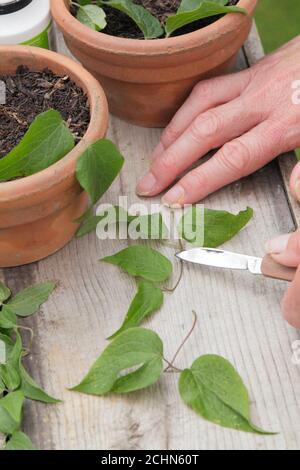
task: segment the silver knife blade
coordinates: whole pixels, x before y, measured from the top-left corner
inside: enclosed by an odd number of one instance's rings
[[[263,259],[261,258],[234,253],[226,251],[208,248],[195,248],[175,254],[181,260],[197,264],[214,267],[238,270],[247,270],[254,274],[262,274],[261,268]]]

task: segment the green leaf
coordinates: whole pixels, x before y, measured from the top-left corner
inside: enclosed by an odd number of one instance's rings
[[[14,344],[14,343],[11,337],[10,332],[9,332],[5,329],[0,328],[0,339],[8,346],[12,348]]]
[[[17,324],[17,318],[15,314],[7,305],[3,305],[2,309],[0,312],[0,328],[5,329],[10,329],[14,328]]]
[[[271,434],[260,429],[251,423],[249,398],[247,390],[242,380],[231,364],[225,359],[219,356],[213,355],[206,355],[197,359],[193,364],[191,368],[183,371],[180,376],[179,383],[179,390],[182,400],[196,412],[205,419],[224,427],[236,429],[241,431],[250,432],[261,434]]]
[[[49,297],[55,288],[57,283],[49,282],[41,283],[23,290],[10,300],[7,305],[12,312],[17,315],[21,317],[27,317],[35,313],[40,307]]]
[[[0,376],[5,385],[7,389],[12,391],[17,389],[21,382],[21,380],[19,368],[19,364],[22,353],[22,342],[20,334],[16,330],[16,340],[13,346],[8,353],[7,359],[5,364],[0,364]]]
[[[116,333],[109,338],[110,340],[114,338],[120,334],[124,331],[130,328],[136,327],[148,316],[161,308],[164,299],[162,290],[153,285],[153,284],[146,281],[141,281],[138,285],[138,291],[130,306],[122,326]]]
[[[203,220],[200,213],[203,209],[193,206],[182,218],[179,225],[179,231],[181,238],[196,246],[203,246],[209,248],[215,248],[228,241],[241,231],[246,226],[253,216],[253,211],[250,207],[236,215],[230,213],[226,211],[213,210],[204,208],[204,240],[202,240],[203,237],[199,237],[200,230],[203,230],[203,227],[198,225],[199,221]]]
[[[11,339],[9,335],[5,334],[0,332],[0,364],[6,364],[8,358],[13,348],[14,344],[13,340]]]
[[[245,9],[235,6],[225,6],[223,0],[218,0],[216,1],[202,1],[199,6],[195,8],[195,6],[196,2],[191,1],[187,2],[180,8],[178,12],[174,15],[169,16],[166,22],[165,29],[168,37],[169,36],[178,29],[189,24],[199,20],[205,18],[221,14],[234,13],[242,13],[247,15],[247,11]],[[194,8],[191,10],[187,8]]]
[[[6,389],[6,387],[2,379],[1,378],[0,376],[0,394],[4,394],[3,393]]]
[[[4,398],[0,399],[0,432],[7,434],[12,434],[19,429],[21,423],[22,415],[22,411],[24,399],[24,395],[21,391],[17,391],[8,394]]]
[[[94,215],[92,215],[87,219],[85,220],[79,228],[76,233],[76,238],[80,238],[96,230],[99,222],[103,219],[103,217]]]
[[[0,333],[0,394],[2,394],[4,390],[8,388],[4,382],[2,378],[1,373],[4,374],[4,378],[7,374],[7,372],[5,367],[3,370],[2,366],[5,366],[14,347],[14,343],[10,337],[4,334]],[[11,383],[9,379],[7,380]],[[16,381],[19,378],[17,377]]]
[[[150,359],[143,365],[136,370],[118,379],[113,387],[112,392],[118,394],[124,394],[129,393],[143,389],[147,388],[157,382],[161,375],[163,370],[163,362],[161,357],[158,354],[156,358]]]
[[[92,209],[90,209],[76,222],[81,223],[81,225],[76,234],[77,238],[82,237],[96,230],[98,225],[103,219],[107,220],[108,224],[121,222],[121,219],[127,223],[127,212],[118,206],[111,206],[105,209],[104,209],[99,213],[95,216]]]
[[[129,233],[129,237],[132,239],[136,239],[137,235],[139,239],[150,240],[164,240],[168,238],[169,232],[163,220],[161,213],[156,213],[154,214],[143,215],[137,216],[130,216],[128,229]]]
[[[6,357],[7,351],[6,344],[0,337],[0,365],[6,363]],[[1,392],[1,386],[0,388],[0,394]]]
[[[198,8],[199,8],[200,4],[204,2],[206,0],[182,0],[177,12],[178,13],[180,13],[195,10]],[[212,3],[219,4],[224,6],[227,5],[228,1],[229,0],[211,0]]]
[[[106,15],[103,9],[97,5],[87,4],[79,7],[77,14],[77,19],[83,24],[94,30],[99,31],[103,30],[107,26],[106,19]]]
[[[4,284],[1,281],[0,283],[0,305],[4,302],[11,296],[11,292],[9,288]]]
[[[41,388],[30,376],[20,361],[19,365],[20,369],[21,381],[21,389],[25,397],[33,400],[38,401],[49,404],[54,404],[61,403],[61,401],[50,396],[43,390]]]
[[[157,282],[162,282],[168,280],[172,273],[172,264],[167,258],[157,251],[145,246],[135,245],[127,248],[114,255],[102,259],[103,262],[109,263],[118,266],[129,274],[136,277],[141,277],[148,281]]]
[[[20,431],[15,431],[12,435],[7,443],[5,449],[3,450],[10,451],[17,451],[32,450],[36,450],[36,449],[33,444],[29,437],[27,435]]]
[[[1,381],[5,384],[5,388],[11,391],[13,391],[19,388],[20,382],[20,377],[18,369],[15,368],[8,365],[2,365],[1,363],[0,368],[0,375]]]
[[[81,224],[82,224],[89,220],[93,215],[94,214],[93,207],[89,207],[80,217],[74,220],[74,223]]]
[[[163,345],[161,340],[157,334],[152,331],[141,328],[132,328],[122,333],[113,340],[94,364],[87,375],[81,383],[71,390],[93,395],[105,395],[110,392],[119,393],[128,393],[146,388],[155,383],[159,378],[163,369]],[[138,368],[132,372],[127,369]]]
[[[93,144],[82,154],[77,163],[76,174],[79,182],[83,189],[85,189],[91,198],[93,204],[95,204],[109,188],[119,173],[124,163],[124,159],[115,146],[110,140],[102,139]]]
[[[97,229],[99,223],[102,222],[105,228],[112,225],[116,225],[117,233],[122,223],[127,225],[127,234],[128,238],[137,239],[137,238],[147,240],[151,239],[154,240],[163,240],[168,238],[168,230],[163,220],[161,213],[150,214],[146,215],[135,215],[137,216],[130,215],[121,206],[112,206],[95,215],[90,213],[88,217],[84,219],[82,224],[75,235],[79,238]]]
[[[163,29],[158,19],[151,14],[147,9],[140,5],[136,5],[132,0],[110,0],[101,2],[102,4],[118,10],[124,13],[132,19],[143,33],[145,38],[146,39],[150,39],[157,38],[163,35]]]
[[[65,156],[74,146],[74,138],[64,122],[59,112],[53,110],[49,110],[36,117],[21,141],[9,154],[0,161],[0,181],[8,181],[14,178],[28,176],[47,168]]]

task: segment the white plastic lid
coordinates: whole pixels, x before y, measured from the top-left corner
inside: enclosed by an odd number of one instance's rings
[[[0,0],[0,6],[10,6],[14,4],[17,4],[22,2],[22,0]]]
[[[51,21],[50,6],[50,0],[32,0],[32,2],[24,8],[13,13],[2,15],[0,15],[0,44],[20,44],[30,40],[37,36],[45,30]],[[0,4],[4,4],[8,3],[8,0],[0,0]]]
[[[16,11],[19,7],[21,8],[23,3],[23,7],[26,3],[30,3],[32,0],[0,0],[0,6],[3,7],[11,8],[15,7]]]

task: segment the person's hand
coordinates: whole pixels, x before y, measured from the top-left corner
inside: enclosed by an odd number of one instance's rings
[[[297,273],[295,278],[288,289],[283,299],[282,308],[284,316],[289,323],[296,328],[300,329],[300,229],[292,234],[282,235],[268,242],[266,247],[269,254],[279,263],[289,267],[298,267]]]
[[[292,87],[300,78],[300,36],[275,53],[266,57],[251,68],[241,72],[200,82],[194,89],[187,101],[177,113],[162,135],[161,141],[153,153],[150,172],[137,184],[137,193],[142,196],[154,196],[166,189],[194,163],[214,148],[222,147],[210,160],[182,177],[163,197],[163,202],[172,207],[199,201],[220,188],[253,172],[266,164],[281,153],[288,151],[300,146],[300,106],[294,103],[292,97],[296,92]],[[300,165],[293,177],[292,182],[299,178],[299,200],[300,198]]]

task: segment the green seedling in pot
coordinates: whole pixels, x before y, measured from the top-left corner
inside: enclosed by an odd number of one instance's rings
[[[105,31],[107,24],[107,17],[105,7],[109,7],[120,11],[130,17],[142,32],[145,39],[153,39],[165,37],[169,37],[176,31],[183,27],[202,19],[229,13],[238,13],[247,14],[246,10],[234,5],[228,5],[228,0],[182,0],[176,14],[170,15],[163,24],[148,10],[141,5],[137,5],[133,0],[78,0],[78,2],[71,2],[74,6],[78,7],[77,15],[77,19],[82,23],[96,31]]]

